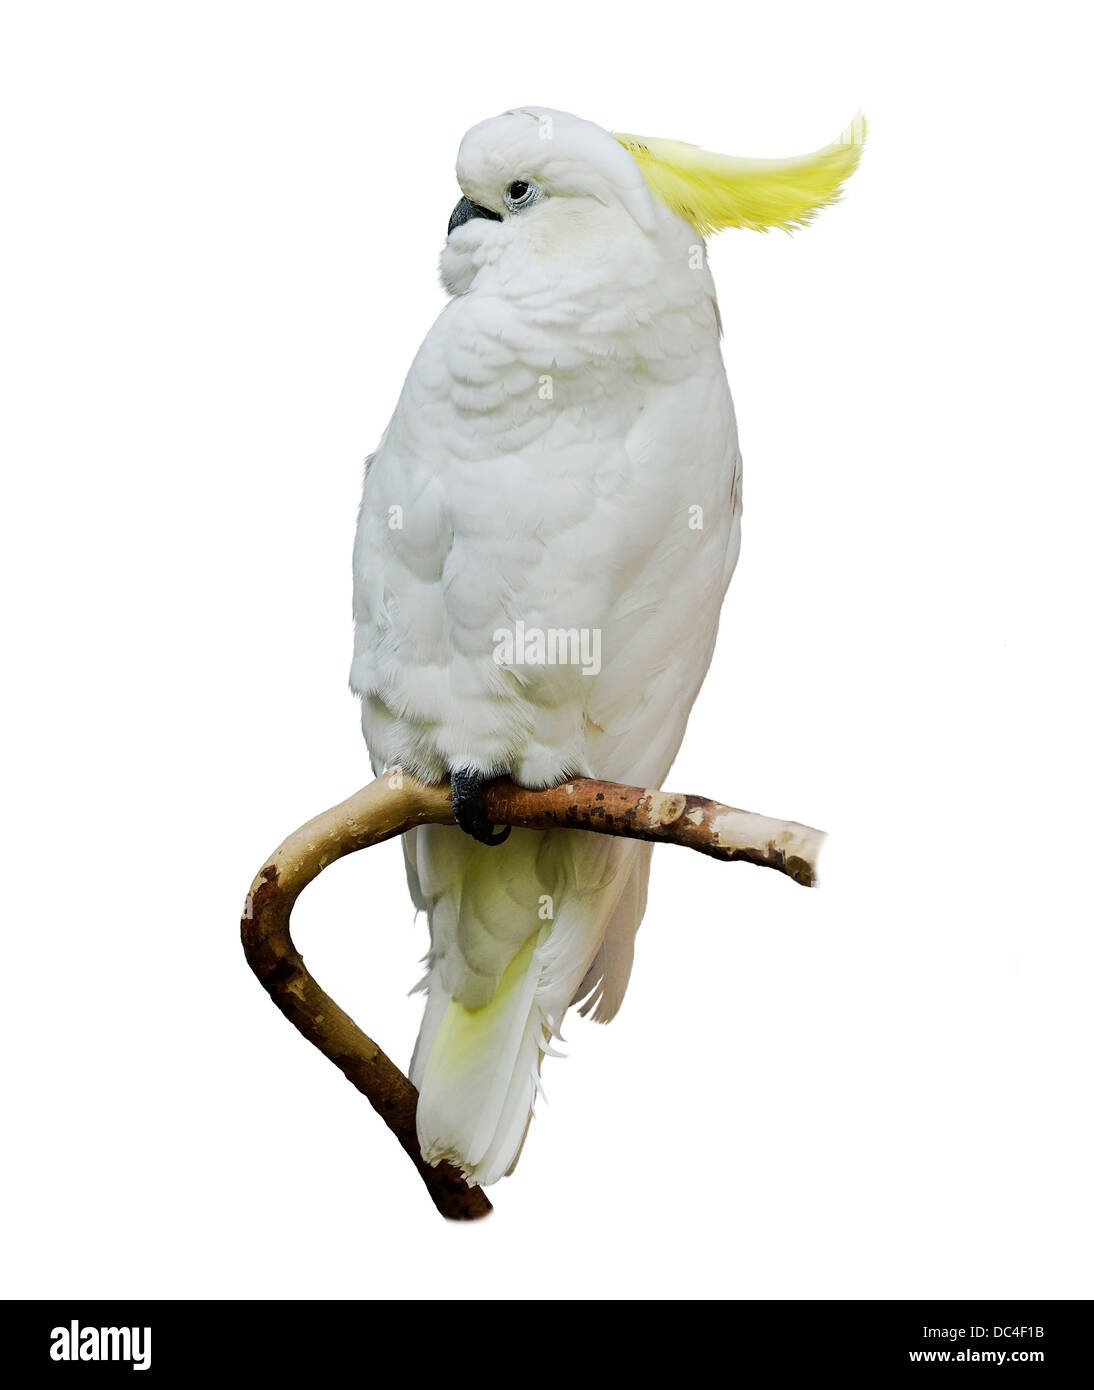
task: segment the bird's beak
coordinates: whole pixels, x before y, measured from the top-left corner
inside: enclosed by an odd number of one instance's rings
[[[477,217],[498,221],[502,220],[500,214],[473,202],[463,196],[452,211],[448,226],[449,235],[457,227]]]

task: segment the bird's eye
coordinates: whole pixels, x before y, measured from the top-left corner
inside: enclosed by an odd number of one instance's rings
[[[537,190],[534,184],[527,180],[516,180],[509,185],[505,194],[505,201],[512,211],[526,206],[536,200]]]

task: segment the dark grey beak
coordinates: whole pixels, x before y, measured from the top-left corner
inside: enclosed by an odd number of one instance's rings
[[[455,207],[449,220],[448,229],[449,234],[457,227],[477,217],[498,221],[502,220],[500,214],[482,206],[471,202],[467,197],[462,197]]]

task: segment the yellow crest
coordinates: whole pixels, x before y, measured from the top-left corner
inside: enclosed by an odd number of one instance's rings
[[[652,193],[673,212],[686,220],[703,236],[731,226],[764,231],[778,227],[788,232],[809,222],[819,209],[838,200],[842,185],[857,167],[866,132],[866,121],[860,114],[836,141],[815,153],[781,160],[751,159],[720,155],[683,142],[615,133],[615,138],[633,155]]]

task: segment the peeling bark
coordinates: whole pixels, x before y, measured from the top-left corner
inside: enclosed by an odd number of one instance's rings
[[[323,869],[339,858],[425,824],[453,824],[449,788],[421,784],[405,774],[392,771],[296,830],[265,864],[250,889],[241,926],[246,960],[275,1003],[298,1030],[342,1071],[385,1121],[413,1162],[439,1211],[449,1219],[472,1220],[488,1214],[492,1207],[481,1188],[468,1186],[459,1171],[445,1161],[433,1168],[422,1161],[415,1130],[416,1090],[403,1073],[316,983],[291,939],[290,916],[298,895]],[[723,860],[741,860],[778,870],[804,886],[813,886],[822,832],[795,823],[758,816],[701,798],[588,779],[578,779],[544,791],[529,791],[503,779],[484,788],[485,809],[493,824],[538,829],[563,827],[684,846]]]

